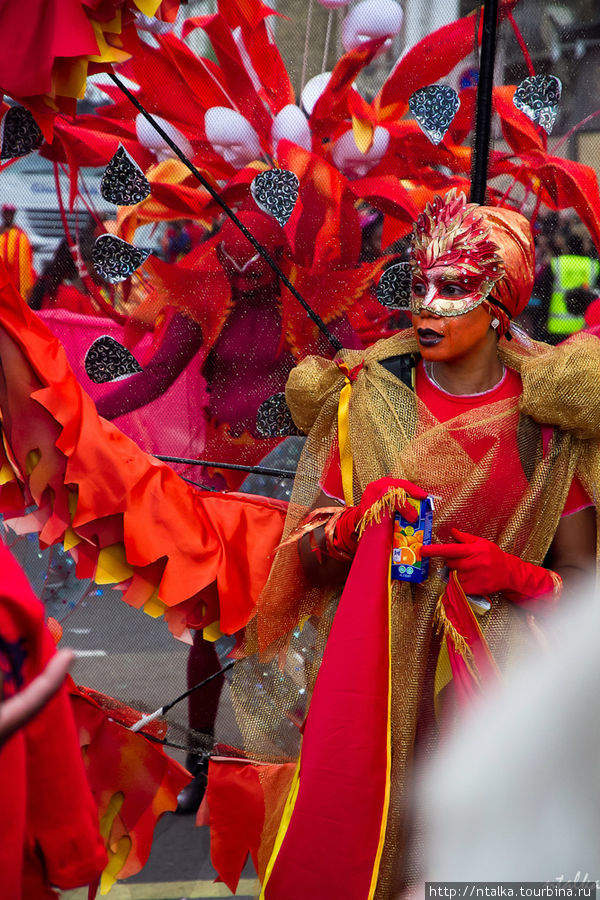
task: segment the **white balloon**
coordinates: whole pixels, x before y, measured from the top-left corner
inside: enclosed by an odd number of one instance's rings
[[[226,161],[239,170],[262,156],[262,151],[257,133],[249,121],[242,115],[236,111],[226,107],[212,107],[205,113],[205,130],[207,138],[215,151]]]
[[[146,119],[141,113],[136,116],[136,132],[138,140],[143,146],[155,153],[159,161],[177,156],[165,140]],[[153,114],[153,118],[180,150],[190,159],[193,155],[192,146],[176,127],[158,115]]]
[[[391,37],[399,33],[402,27],[403,19],[403,10],[395,0],[363,0],[350,10],[344,21],[342,27],[342,42],[346,52],[356,49],[364,42],[381,37],[389,38],[379,52],[384,52],[391,41]]]
[[[320,5],[326,8],[331,9],[339,8],[347,5],[350,0],[316,0]]]
[[[281,139],[286,139],[307,150],[311,149],[312,143],[310,127],[305,115],[295,104],[288,104],[281,109],[274,118],[271,134],[274,154],[276,155],[278,144]]]
[[[306,84],[301,95],[301,104],[307,115],[310,116],[319,98],[326,88],[331,78],[331,72],[324,72],[310,79]]]
[[[348,130],[335,142],[332,152],[332,158],[335,165],[345,176],[352,178],[363,177],[381,161],[388,149],[390,137],[389,132],[381,126],[376,126],[371,147],[365,154],[356,145],[352,129]]]

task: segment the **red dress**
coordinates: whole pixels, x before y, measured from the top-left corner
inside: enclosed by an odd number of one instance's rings
[[[519,397],[522,392],[522,382],[517,372],[511,369],[506,370],[500,382],[490,390],[477,394],[455,395],[445,391],[433,383],[426,373],[421,360],[416,369],[416,394],[438,421],[445,422],[492,403]],[[502,465],[497,465],[494,470],[499,480],[496,487],[493,483],[493,472],[488,483],[488,492],[492,497],[495,490],[502,492],[504,484],[508,481],[515,484],[522,482],[525,489],[525,474],[521,464],[515,435],[513,444],[502,444]],[[322,489],[328,496],[343,502],[343,491],[337,444],[321,484]],[[563,515],[569,515],[593,505],[577,477],[574,477],[565,504]],[[474,461],[481,459],[495,440],[493,434],[487,439],[475,441],[462,429],[453,433],[453,437],[458,440]],[[546,450],[551,434],[551,427],[542,427],[543,444]]]

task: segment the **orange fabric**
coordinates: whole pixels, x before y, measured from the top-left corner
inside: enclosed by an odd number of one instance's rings
[[[267,863],[271,855],[274,840],[295,767],[295,763],[265,764],[243,760],[220,757],[211,759],[208,772],[208,781],[205,800],[198,813],[196,825],[211,825],[211,860],[221,879],[235,893],[249,852],[262,882]]]
[[[101,549],[111,547],[124,553],[117,580],[132,591],[136,607],[157,596],[167,608],[177,606],[215,582],[218,590],[222,631],[230,633],[244,626],[250,617],[269,572],[270,556],[280,540],[287,503],[254,497],[202,493],[189,487],[169,467],[143,452],[114,426],[98,417],[93,403],[74,378],[61,345],[18,296],[5,271],[0,268],[0,352],[6,384],[0,391],[4,438],[15,468],[24,484],[22,509],[34,502],[39,508],[35,515],[42,543],[49,544],[64,540],[67,529],[77,558],[78,575],[91,577],[95,574]],[[15,495],[14,481],[0,489],[0,509],[14,511]]]
[[[33,267],[32,251],[30,243],[26,233],[16,226],[13,226],[0,234],[0,258],[6,267],[10,277],[17,289],[24,297],[28,297],[36,277]]]

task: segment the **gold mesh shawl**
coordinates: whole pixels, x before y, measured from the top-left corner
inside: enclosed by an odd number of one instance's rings
[[[498,351],[505,364],[522,374],[522,399],[500,400],[444,423],[438,422],[412,391],[380,364],[380,360],[418,350],[411,332],[402,332],[363,351],[341,351],[349,369],[365,361],[352,387],[350,406],[350,439],[354,469],[354,499],[357,503],[366,485],[384,474],[406,478],[436,495],[433,541],[447,540],[450,525],[494,541],[503,549],[538,565],[543,563],[556,530],[575,472],[593,499],[600,486],[600,340],[580,334],[556,349],[521,336],[510,342],[501,339]],[[392,799],[377,898],[391,898],[400,885],[416,875],[410,858],[418,856],[418,845],[409,854],[406,811],[410,765],[417,745],[420,757],[430,752],[437,740],[432,707],[434,670],[439,645],[432,628],[433,609],[444,586],[439,576],[439,563],[433,562],[427,582],[416,586],[395,582],[393,589]],[[336,439],[338,401],[345,377],[333,361],[309,356],[289,375],[286,397],[295,422],[308,435],[296,478],[284,535],[296,527],[318,497],[320,479]],[[332,610],[331,595],[305,584],[294,545],[278,551],[256,618],[248,632],[248,649],[283,647],[292,628],[309,616]],[[534,638],[523,610],[496,595],[481,624],[500,669],[507,667],[515,656],[526,653]],[[261,737],[254,721],[249,727],[242,694],[234,686],[234,699],[248,751],[261,755]],[[503,478],[506,441],[518,449],[523,478]],[[484,457],[474,462],[464,449],[463,431],[475,441],[486,439]],[[546,448],[539,423],[552,426]],[[274,720],[286,711],[272,707],[263,713]],[[357,653],[360,649],[361,610],[357,608]],[[330,615],[322,617],[321,644],[326,634]]]

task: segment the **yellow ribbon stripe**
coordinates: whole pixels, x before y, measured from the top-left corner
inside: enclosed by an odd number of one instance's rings
[[[259,900],[265,900],[265,891],[271,874],[289,826],[294,809],[299,789],[299,782],[301,759],[300,755],[294,773],[288,795],[274,844],[272,853],[267,865],[261,891]]]
[[[346,375],[344,385],[340,393],[338,408],[338,436],[341,472],[343,491],[346,505],[353,505],[353,463],[349,435],[349,406],[352,387],[350,380]]]
[[[392,599],[391,571],[392,554],[390,551],[390,558],[388,568],[388,692],[387,715],[387,739],[386,762],[386,780],[384,800],[378,846],[372,874],[371,884],[367,900],[373,900],[376,891],[381,859],[385,841],[391,790],[391,771],[392,751],[391,728],[392,680],[391,611]]]

